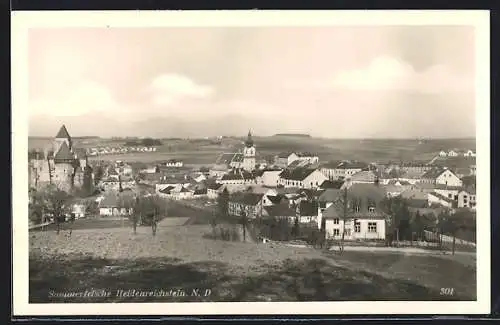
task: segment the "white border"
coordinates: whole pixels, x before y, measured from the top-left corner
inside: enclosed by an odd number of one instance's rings
[[[401,11],[392,11],[179,11],[138,11],[62,12],[12,12],[12,102],[13,214],[13,310],[14,316],[31,315],[190,315],[195,311],[197,315],[240,314],[423,314],[486,314],[490,312],[490,147],[490,125],[489,120],[490,104],[489,91],[490,87],[489,64],[489,11]],[[76,304],[28,304],[28,233],[27,204],[28,199],[27,186],[28,108],[27,33],[29,28],[94,27],[138,27],[247,26],[316,26],[321,25],[366,25],[472,25],[476,27],[476,53],[477,175],[478,188],[477,221],[478,236],[477,241],[477,302],[308,302],[288,303],[284,302],[246,303],[206,303]]]

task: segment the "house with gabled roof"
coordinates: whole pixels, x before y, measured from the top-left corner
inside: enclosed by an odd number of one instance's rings
[[[106,194],[98,204],[99,212],[100,216],[121,216],[128,215],[133,213],[134,196],[130,194],[127,194],[115,192]]]
[[[321,197],[318,212],[318,228],[324,230],[327,238],[340,239],[344,233],[344,240],[381,240],[385,239],[386,233],[386,222],[387,216],[382,210],[380,205],[385,194],[376,190],[370,190],[365,186],[357,186],[354,190],[346,189],[336,192],[325,194],[322,200],[328,204],[322,205]],[[369,185],[367,184],[354,184],[357,185]]]
[[[287,169],[283,170],[279,175],[279,183],[286,188],[288,187],[307,188],[318,188],[327,178],[318,169],[314,168],[296,168],[291,170]]]
[[[434,168],[428,171],[421,177],[420,182],[422,183],[426,183],[440,185],[455,186],[459,187],[462,186],[462,181],[453,171],[448,168],[444,167],[440,167],[438,168]]]
[[[256,218],[262,216],[263,202],[263,198],[264,194],[259,193],[245,192],[236,192],[231,195],[228,204],[228,210],[230,215],[240,217],[243,211],[248,218]]]

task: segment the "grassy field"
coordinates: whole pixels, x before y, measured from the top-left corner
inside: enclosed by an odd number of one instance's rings
[[[353,159],[370,162],[374,161],[381,162],[402,160],[407,161],[414,160],[428,162],[442,149],[459,148],[465,148],[475,150],[475,139],[460,139],[428,140],[421,142],[411,139],[406,140],[384,139],[332,139],[271,136],[273,137],[255,137],[255,142],[257,149],[257,154],[262,158],[269,155],[273,156],[284,151],[303,151],[312,152],[318,155],[322,161],[345,159]],[[215,145],[209,141],[192,139],[178,140],[162,139],[163,145],[159,147],[156,153],[134,153],[110,155],[103,155],[91,159],[133,161],[150,162],[169,159],[180,159],[189,164],[212,164],[220,153],[235,151],[241,147],[243,138],[227,138],[219,145]],[[115,146],[122,145],[124,141],[104,139],[86,139],[75,141],[75,146],[85,147],[100,146]],[[30,149],[42,147],[50,143],[50,139],[30,138],[29,143]]]
[[[223,301],[301,301],[340,300],[475,300],[476,291],[475,262],[470,258],[466,261],[455,256],[444,258],[437,256],[415,256],[396,254],[357,252],[346,252],[341,256],[334,253],[305,248],[218,241],[207,239],[203,235],[211,231],[208,225],[194,224],[186,225],[185,218],[170,218],[162,220],[155,238],[151,234],[151,228],[140,226],[135,236],[130,227],[116,228],[84,229],[74,230],[70,238],[65,230],[57,236],[54,231],[30,232],[29,285],[31,303],[54,302]],[[118,297],[114,293],[118,290],[181,290],[186,296]],[[87,290],[106,289],[112,293],[109,298],[57,298],[49,293]],[[191,296],[190,291],[195,288],[212,290],[209,296]],[[441,287],[455,287],[455,296],[440,296]]]

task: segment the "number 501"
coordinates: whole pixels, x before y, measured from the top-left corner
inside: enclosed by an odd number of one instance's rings
[[[440,291],[440,295],[445,295],[450,296],[454,295],[454,288],[441,288]]]

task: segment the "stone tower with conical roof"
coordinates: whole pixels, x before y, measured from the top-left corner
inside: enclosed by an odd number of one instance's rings
[[[243,158],[242,169],[246,171],[251,172],[255,170],[256,162],[256,151],[252,137],[251,131],[249,131],[248,134],[247,138],[245,142],[245,146],[243,150]]]

